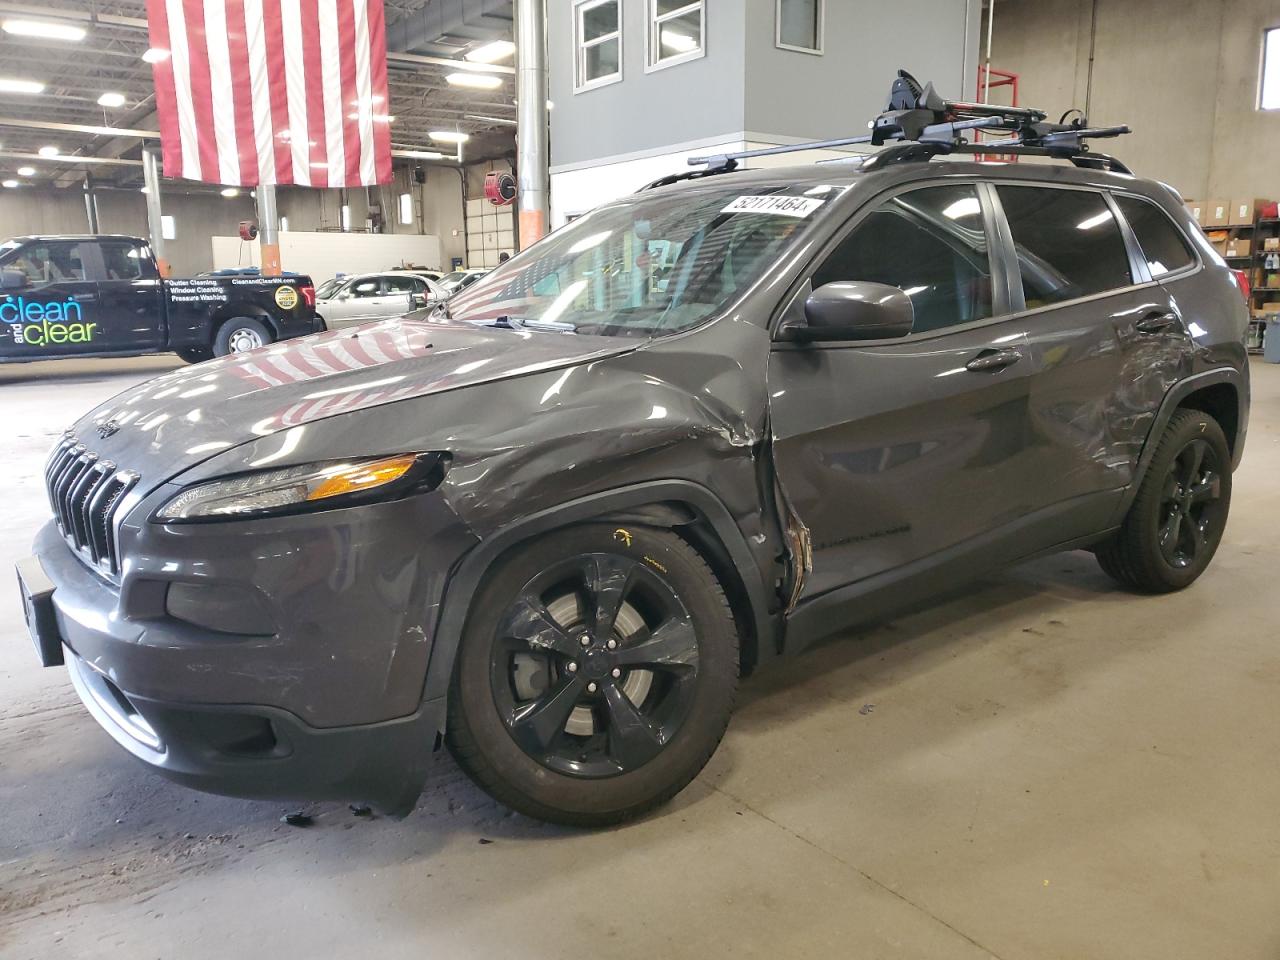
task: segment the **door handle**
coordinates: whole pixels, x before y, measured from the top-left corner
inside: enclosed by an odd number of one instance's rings
[[[1018,362],[1022,357],[1022,352],[1012,349],[1007,348],[1003,349],[991,349],[985,350],[965,364],[967,370],[977,372],[986,372],[999,370]]]
[[[96,294],[78,294],[71,297],[72,300],[76,302],[89,302],[97,299]]]
[[[1146,334],[1154,334],[1163,332],[1179,324],[1179,317],[1174,312],[1152,312],[1135,323],[1135,328],[1138,332]]]

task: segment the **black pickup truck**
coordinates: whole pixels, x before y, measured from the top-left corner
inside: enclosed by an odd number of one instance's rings
[[[272,342],[324,330],[324,323],[315,315],[315,290],[309,277],[200,277],[188,279],[161,279],[148,241],[122,235],[24,236],[0,242],[0,363],[73,357],[127,356],[172,351],[189,363],[250,349]]]

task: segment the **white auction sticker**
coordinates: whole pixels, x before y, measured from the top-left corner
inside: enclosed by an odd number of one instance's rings
[[[724,213],[753,213],[806,218],[823,205],[824,200],[819,198],[770,195],[738,196],[720,211]]]

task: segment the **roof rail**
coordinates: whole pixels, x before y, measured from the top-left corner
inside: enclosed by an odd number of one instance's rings
[[[952,152],[1031,155],[1067,159],[1078,166],[1128,174],[1130,170],[1116,158],[1088,151],[1084,138],[1110,138],[1131,132],[1128,126],[1089,128],[1083,114],[1067,124],[1065,113],[1057,123],[1047,122],[1045,111],[1029,108],[942,100],[929,82],[923,86],[906,71],[900,70],[892,85],[886,109],[870,123],[871,134],[688,158],[689,165],[703,169],[665,176],[645,186],[642,190],[733,171],[742,160],[820,149],[833,149],[862,144],[877,146],[901,140],[903,145],[869,155],[863,163],[876,165],[921,160]],[[1009,139],[978,144],[964,139],[963,134],[971,129],[1013,134]]]

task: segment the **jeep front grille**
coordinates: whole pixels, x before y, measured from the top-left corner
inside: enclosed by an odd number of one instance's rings
[[[114,579],[120,573],[115,531],[115,517],[124,496],[138,479],[137,474],[118,469],[115,463],[100,458],[74,437],[68,435],[55,447],[45,471],[46,488],[58,528],[70,546],[87,562],[99,571]]]

